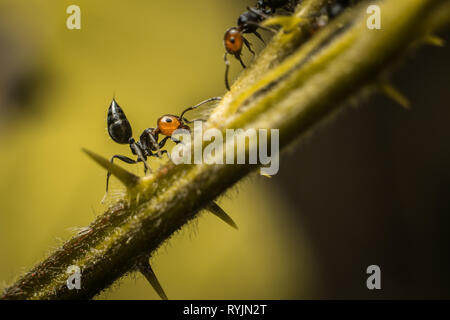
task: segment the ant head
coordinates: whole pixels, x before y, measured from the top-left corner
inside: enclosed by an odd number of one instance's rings
[[[167,136],[171,136],[175,130],[180,129],[185,129],[189,130],[188,126],[184,124],[183,120],[179,117],[174,115],[163,115],[165,116],[160,117],[157,122],[157,128],[160,133]]]
[[[132,130],[131,126],[124,113],[122,109],[117,103],[114,98],[109,107],[107,115],[107,124],[108,132],[111,138],[116,142],[122,144],[126,144],[130,143],[132,136]]]
[[[242,49],[244,41],[241,33],[239,29],[235,27],[233,27],[228,29],[225,33],[224,38],[224,45],[227,52],[231,54],[235,55],[240,53]]]

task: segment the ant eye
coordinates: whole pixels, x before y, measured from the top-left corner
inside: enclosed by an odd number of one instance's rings
[[[165,122],[170,123],[172,122],[172,119],[170,118],[165,118]]]

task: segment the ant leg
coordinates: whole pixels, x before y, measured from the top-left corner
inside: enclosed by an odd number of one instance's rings
[[[161,150],[161,154],[165,154],[169,155],[167,150]]]
[[[150,150],[152,150],[156,149],[157,153],[157,155],[160,159],[161,155],[161,151],[160,148],[165,145],[164,144],[163,141],[167,140],[167,138],[165,138],[159,143],[162,143],[162,146],[160,147],[157,141],[157,137],[156,137],[152,134],[150,134],[149,137],[151,141],[151,145],[148,149],[149,153],[152,154]]]
[[[150,136],[150,137],[152,141],[152,149],[156,149],[156,153],[154,154],[151,153],[151,150],[150,152],[152,156],[155,156],[159,158],[162,158],[162,155],[168,151],[162,150],[161,150],[164,146],[166,142],[169,138],[169,136],[167,136],[164,138],[158,143],[153,135]]]
[[[146,158],[143,154],[141,149],[135,142],[130,144],[130,148],[132,149],[133,153],[137,155],[138,157],[138,161],[142,161],[144,164],[144,170],[146,174],[148,170],[151,174],[152,171],[146,160]]]
[[[230,88],[228,80],[229,67],[229,62],[227,58],[227,53],[225,53],[224,58],[225,63],[226,67],[225,72],[225,85],[227,90],[230,91]]]
[[[193,106],[189,107],[182,112],[180,116],[180,118],[183,118],[183,115],[188,111],[194,110],[195,109],[199,107],[204,104],[208,103],[212,101],[219,101],[223,98],[221,97],[211,97],[213,98],[209,98]]]
[[[228,59],[227,58],[227,53],[225,53],[224,57],[225,65],[226,63],[225,78],[225,82],[226,88],[229,92],[230,90],[230,86],[228,81],[229,63]],[[243,68],[247,68],[246,67],[241,58],[240,53],[237,53],[233,56],[235,56],[235,58],[239,60]]]
[[[257,8],[249,7],[247,5],[247,10],[255,14],[264,19],[266,19],[270,18],[270,15],[273,14],[272,9],[268,9],[270,10],[269,14],[266,14],[260,10],[256,9]]]
[[[110,160],[110,161],[112,164],[115,158],[130,164],[135,164],[139,162],[125,156],[119,155],[114,155]],[[112,173],[108,171],[107,173],[106,184],[106,192],[101,202],[103,203],[107,196],[108,192],[109,181],[111,174]]]
[[[162,158],[162,155],[165,154],[166,154],[169,160],[171,160],[171,158],[169,152],[166,150],[160,150],[161,156],[157,156],[159,155],[156,153],[155,153],[150,156],[156,156],[154,157]]]
[[[169,154],[167,150],[162,150],[161,153],[161,155],[166,154],[169,160],[171,160],[170,154]]]
[[[245,69],[246,67],[242,60],[241,56],[240,54],[236,54],[235,56],[237,60],[238,59],[241,64],[241,66]]]
[[[174,143],[179,144],[179,143],[183,143],[183,142],[175,138],[171,137],[171,139]]]
[[[265,42],[261,35],[256,31],[254,31],[253,34],[262,41],[263,44],[265,44]]]
[[[268,27],[262,26],[260,24],[253,22],[248,22],[245,24],[252,26],[254,26],[260,29],[271,32],[271,33],[275,34],[277,31],[273,29]]]
[[[159,149],[162,149],[167,141],[167,140],[171,137],[167,136],[166,137],[162,139],[159,143],[160,144],[157,144]],[[161,155],[164,151],[164,150],[162,151],[160,150]]]
[[[242,37],[243,41],[245,45],[248,49],[253,55],[254,56],[255,56],[255,52],[252,49],[250,43],[246,38]]]

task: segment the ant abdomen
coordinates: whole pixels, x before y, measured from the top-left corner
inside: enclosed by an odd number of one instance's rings
[[[128,144],[132,136],[132,130],[131,126],[124,113],[122,109],[113,98],[107,114],[107,120],[108,132],[111,138],[116,142],[122,144]]]

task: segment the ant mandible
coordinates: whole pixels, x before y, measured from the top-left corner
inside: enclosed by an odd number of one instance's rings
[[[180,143],[180,141],[172,137],[173,132],[178,129],[185,129],[190,131],[190,127],[187,124],[194,122],[187,119],[183,116],[187,112],[193,110],[204,104],[214,101],[218,101],[222,99],[221,97],[214,97],[203,101],[196,105],[187,108],[182,112],[180,116],[169,114],[164,115],[157,120],[157,128],[146,128],[140,136],[139,141],[135,141],[132,135],[132,128],[124,112],[114,98],[109,107],[107,115],[107,126],[109,135],[116,143],[123,144],[129,144],[132,154],[137,155],[136,161],[124,155],[115,155],[109,160],[113,164],[114,158],[133,165],[142,161],[144,165],[144,172],[151,171],[150,167],[146,161],[148,157],[155,156],[160,158],[165,152],[168,156],[167,150],[161,150],[164,146],[169,138],[176,143]],[[106,196],[108,191],[109,179],[111,174],[108,170],[106,181]],[[159,134],[166,136],[162,140],[158,142]]]
[[[269,31],[274,32],[272,29],[263,27],[259,24],[270,15],[275,13],[276,9],[285,7],[289,2],[289,0],[259,0],[257,3],[256,8],[247,8],[247,11],[240,15],[237,22],[237,27],[232,27],[226,30],[224,37],[224,46],[226,50],[224,57],[226,67],[225,72],[225,85],[228,91],[230,87],[228,79],[229,67],[229,62],[227,56],[229,54],[233,55],[240,63],[243,68],[247,68],[242,60],[241,55],[243,46],[244,44],[253,55],[256,53],[252,50],[250,42],[242,35],[246,33],[252,33],[264,43],[263,39],[257,31],[258,28]]]

